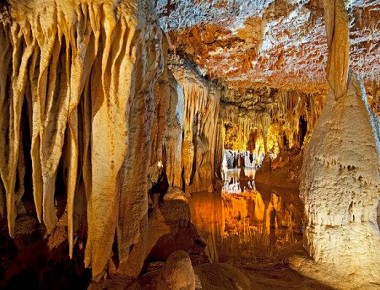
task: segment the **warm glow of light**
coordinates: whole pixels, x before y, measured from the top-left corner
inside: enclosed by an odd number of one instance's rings
[[[285,196],[284,200],[279,194],[268,192],[259,193],[256,189],[249,192],[244,191],[239,194],[221,194],[221,196],[213,194],[201,193],[193,195],[189,202],[191,209],[192,219],[196,227],[200,234],[207,242],[206,252],[215,263],[218,257],[227,255],[241,255],[242,247],[246,251],[251,251],[261,255],[269,252],[274,248],[281,248],[292,244],[301,239],[301,236],[294,235],[294,232],[299,230],[301,222],[301,209],[297,209]]]

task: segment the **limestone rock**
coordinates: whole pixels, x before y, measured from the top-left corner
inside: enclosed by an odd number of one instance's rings
[[[187,199],[183,191],[177,188],[172,188],[164,197],[164,202],[161,208],[161,212],[162,212],[165,218],[166,222],[169,226],[177,228],[180,227],[187,227],[190,221],[190,210]]]
[[[147,167],[134,159],[147,154],[149,160],[150,130],[149,119],[154,100],[153,87],[162,71],[163,59],[160,43],[160,31],[156,24],[151,3],[144,1],[113,1],[109,0],[81,1],[77,0],[68,2],[48,0],[44,1],[9,1],[8,21],[4,21],[2,10],[0,25],[0,134],[0,165],[1,189],[5,191],[9,233],[13,237],[18,204],[24,192],[24,139],[28,138],[32,167],[26,169],[32,171],[34,200],[38,219],[45,224],[50,234],[58,221],[55,210],[55,186],[60,169],[65,172],[65,185],[67,189],[67,217],[68,235],[71,257],[75,232],[74,226],[79,222],[74,218],[87,213],[88,235],[85,261],[86,267],[91,267],[94,279],[98,280],[102,278],[112,254],[112,246],[118,226],[118,235],[127,242],[120,245],[119,254],[121,261],[128,260],[130,247],[136,244],[146,229],[147,220],[146,181],[136,184],[126,185],[123,179],[137,180],[126,173],[132,165],[140,164],[139,170],[134,170],[139,177],[146,176]],[[141,258],[131,273],[138,273],[142,266],[143,254]],[[83,200],[85,195],[88,209],[77,206],[77,200]],[[135,207],[130,216],[124,212],[132,203]],[[126,236],[122,229],[127,228],[131,230]],[[145,124],[149,130],[144,132]]]
[[[323,15],[322,1],[276,1],[272,0],[254,1],[241,0],[231,1],[185,0],[179,1],[163,0],[157,2],[156,8],[158,12],[160,24],[169,36],[172,49],[184,54],[196,64],[204,74],[213,79],[219,79],[226,83],[228,87],[241,88],[262,88],[267,87],[308,92],[327,92],[327,86],[325,70],[328,50]],[[367,1],[353,0],[345,2],[350,12],[350,54],[352,69],[360,73],[365,80],[366,88],[372,91],[372,80],[379,84],[380,66],[379,54],[380,48],[377,44],[380,38],[378,22],[380,18],[379,1]]]
[[[307,143],[315,128],[316,123],[324,105],[324,96],[321,94],[308,94],[294,91],[278,90],[274,89],[248,90],[239,91],[229,89],[222,94],[219,121],[224,125],[221,129],[223,132],[224,148],[229,149],[243,151],[249,150],[259,156],[269,152],[276,156],[282,152],[289,150],[294,150],[303,148]]]
[[[221,95],[220,88],[213,83],[206,80],[187,62],[175,55],[172,55],[169,64],[170,69],[181,88],[182,101],[177,103],[183,103],[183,113],[181,123],[183,125],[182,164],[184,180],[187,186],[186,192],[206,191],[214,182],[216,169],[214,162],[217,138],[217,123],[214,121],[218,119],[219,113],[219,103]]]
[[[211,264],[203,264],[195,267],[195,273],[199,280],[200,280],[201,288],[195,288],[198,289],[213,289],[218,290],[231,289],[242,289],[247,290],[251,289],[250,281],[241,271],[234,267],[226,263],[213,263]]]
[[[199,235],[191,222],[190,209],[187,199],[183,191],[178,188],[172,188],[164,197],[162,202],[154,207],[153,212],[149,218],[149,235],[146,248],[147,248],[147,260],[166,260],[174,251],[183,250],[187,252],[203,252],[203,247],[198,245]]]
[[[169,256],[169,258],[162,269],[158,279],[157,290],[164,290],[168,289],[175,290],[190,290],[195,289],[195,277],[193,268],[189,257],[186,252],[178,251]]]

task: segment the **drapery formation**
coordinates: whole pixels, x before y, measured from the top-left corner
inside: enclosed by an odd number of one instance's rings
[[[38,220],[46,225],[49,234],[54,230],[57,220],[57,192],[67,196],[65,206],[68,218],[69,255],[72,256],[76,232],[81,226],[87,229],[85,256],[85,267],[92,267],[93,280],[100,280],[107,269],[111,273],[137,277],[141,270],[150,244],[148,208],[149,170],[163,160],[170,186],[181,187],[185,184],[188,192],[211,189],[214,181],[214,158],[216,143],[216,132],[219,109],[220,89],[202,78],[189,66],[182,63],[166,65],[168,45],[156,23],[150,1],[75,1],[69,4],[51,0],[38,6],[35,2],[10,1],[10,17],[2,17],[0,27],[0,109],[1,150],[0,167],[0,197],[6,196],[6,206],[0,198],[0,214],[7,213],[9,232],[13,237],[17,210],[25,190],[33,196]],[[24,186],[25,170],[32,173],[31,188]]]
[[[87,222],[78,218],[86,211],[87,217],[88,237],[86,247],[85,265],[92,267],[93,277],[97,279],[101,278],[112,253],[111,249],[115,234],[126,241],[118,250],[120,261],[128,258],[129,248],[137,242],[146,222],[147,201],[146,194],[147,182],[143,179],[134,185],[132,176],[146,176],[146,165],[138,165],[133,172],[130,167],[137,165],[136,159],[149,152],[147,142],[151,127],[143,124],[151,122],[150,114],[154,103],[154,82],[162,71],[161,34],[155,23],[149,1],[70,1],[51,1],[40,2],[36,1],[10,1],[10,18],[2,17],[0,25],[0,145],[0,191],[5,194],[9,234],[13,236],[18,204],[24,192],[25,158],[30,153],[32,177],[33,188],[25,189],[33,192],[36,213],[39,221],[45,224],[48,232],[52,231],[57,220],[54,195],[57,190],[67,191],[68,228],[70,249],[72,255],[74,233],[79,224]],[[129,213],[124,212],[137,200],[140,204],[133,226],[129,224]],[[66,189],[55,188],[57,176],[61,170]],[[132,230],[125,235],[127,224]],[[82,205],[78,201],[84,198],[87,202]]]

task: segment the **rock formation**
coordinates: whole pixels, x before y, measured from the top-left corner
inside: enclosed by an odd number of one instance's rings
[[[214,79],[222,80],[228,87],[239,88],[281,88],[287,90],[297,90],[309,93],[318,92],[327,92],[325,68],[327,61],[327,46],[323,15],[322,1],[314,0],[307,1],[249,0],[218,0],[214,1],[200,0],[195,2],[190,0],[161,0],[156,3],[160,24],[169,37],[173,48],[180,54],[185,55],[196,63],[204,73]],[[347,2],[350,13],[351,67],[363,77],[368,91],[372,92],[374,87],[379,87],[380,64],[379,59],[380,48],[378,44],[380,33],[378,21],[380,17],[379,1],[364,1],[354,0]],[[373,87],[373,80],[377,85]]]
[[[344,2],[325,0],[324,5],[329,57],[327,68],[327,78],[329,85],[329,91],[324,109],[306,151],[302,171],[300,192],[305,205],[306,222],[305,237],[305,248],[321,268],[328,269],[327,278],[334,274],[334,279],[341,279],[340,287],[366,286],[377,285],[380,281],[379,269],[380,265],[380,234],[376,218],[379,201],[379,124],[373,113],[369,108],[363,83],[356,73],[351,70],[349,64],[349,25]]]
[[[55,187],[58,170],[64,170],[67,195],[68,228],[71,254],[72,256],[75,210],[87,212],[88,235],[85,262],[87,266],[91,266],[94,279],[101,279],[112,254],[111,249],[115,236],[126,242],[119,244],[119,260],[124,261],[129,259],[130,247],[138,243],[146,229],[147,219],[147,180],[133,177],[146,175],[147,163],[135,162],[149,153],[151,112],[154,104],[154,83],[163,69],[160,31],[155,23],[150,4],[145,1],[124,2],[104,1],[76,1],[65,4],[57,1],[34,2],[10,1],[10,17],[1,23],[1,68],[0,86],[1,114],[0,129],[2,133],[1,143],[1,180],[5,190],[9,233],[13,237],[16,208],[24,192],[25,153],[23,143],[30,144],[30,154],[33,178],[33,193],[38,220],[46,225],[48,232],[52,231],[57,220],[54,202]],[[85,195],[86,205],[81,208],[73,205]],[[127,208],[133,205],[133,219]],[[124,234],[125,227],[131,230]],[[135,270],[131,274],[137,274],[139,269]]]
[[[163,268],[158,279],[157,290],[176,289],[190,290],[195,289],[195,277],[193,268],[189,257],[186,252],[182,251],[177,251],[170,256]]]
[[[212,190],[215,173],[214,161],[215,157],[217,134],[217,121],[219,114],[220,92],[220,88],[204,79],[188,64],[173,56],[169,64],[171,70],[179,85],[179,95],[184,99],[177,102],[183,106],[182,118],[181,122],[183,133],[182,153],[181,157],[183,169],[183,178],[188,190],[193,192],[205,190]]]
[[[215,263],[211,264],[206,264],[200,265],[195,268],[195,273],[199,279],[200,283],[199,287],[194,288],[197,289],[251,289],[251,284],[249,280],[244,273],[232,266],[226,263]]]

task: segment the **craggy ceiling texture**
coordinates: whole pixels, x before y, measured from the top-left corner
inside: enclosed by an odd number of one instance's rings
[[[327,46],[322,4],[321,0],[182,0],[158,0],[156,4],[160,25],[168,35],[173,51],[190,59],[198,65],[201,73],[213,79],[217,79],[228,86],[238,88],[249,88],[268,87],[302,91],[308,93],[326,93],[327,87],[325,70],[327,62]],[[374,95],[379,80],[380,66],[380,0],[351,0],[346,2],[350,19],[350,54],[351,67],[364,78],[368,94]]]

